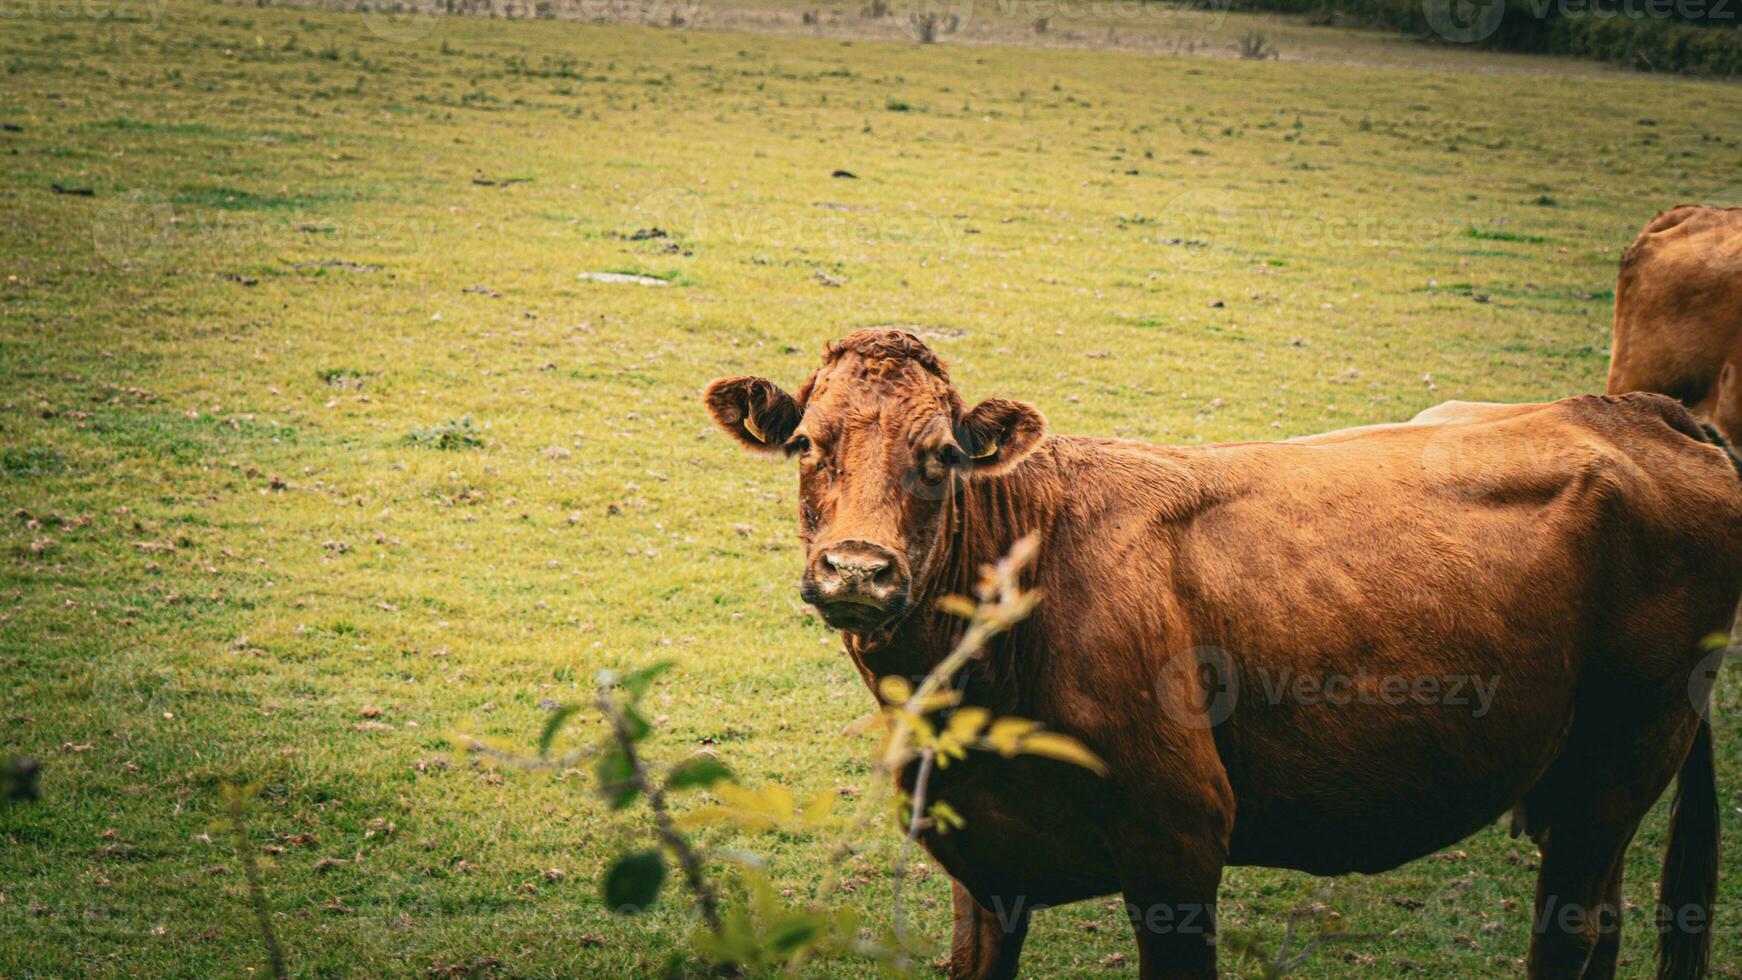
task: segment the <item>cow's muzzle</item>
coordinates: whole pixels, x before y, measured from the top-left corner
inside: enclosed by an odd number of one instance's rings
[[[831,627],[857,632],[870,632],[903,612],[907,606],[910,577],[903,560],[888,549],[862,541],[842,541],[814,548],[800,589],[804,600],[815,606]]]

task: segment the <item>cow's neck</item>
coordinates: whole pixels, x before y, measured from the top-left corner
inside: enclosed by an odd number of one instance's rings
[[[870,686],[881,676],[898,675],[917,681],[944,659],[963,632],[963,619],[936,611],[936,599],[949,594],[972,596],[982,567],[996,562],[1025,534],[1038,530],[1043,540],[1035,565],[1024,576],[1024,583],[1033,583],[1047,558],[1046,537],[1051,528],[1055,509],[1056,465],[1050,454],[1039,450],[1010,473],[1001,476],[961,482],[949,505],[948,529],[940,539],[941,552],[925,585],[915,593],[915,611],[886,635],[868,638],[844,633],[848,651]],[[1008,712],[1020,700],[1019,679],[1021,647],[1036,630],[1030,621],[1001,636],[957,678],[965,700]]]

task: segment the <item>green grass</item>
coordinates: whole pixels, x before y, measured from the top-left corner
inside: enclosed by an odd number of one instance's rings
[[[597,670],[677,660],[648,701],[662,760],[709,742],[743,775],[808,793],[861,781],[867,745],[839,735],[871,702],[831,635],[799,608],[791,469],[743,454],[712,431],[696,396],[712,377],[754,371],[796,385],[828,339],[867,324],[906,324],[933,340],[969,399],[1006,394],[1038,403],[1056,429],[1183,443],[1278,437],[1401,418],[1447,398],[1526,400],[1601,389],[1617,252],[1656,210],[1742,183],[1742,146],[1715,127],[1742,110],[1742,89],[1441,49],[1422,54],[1430,70],[1359,65],[1380,41],[1286,27],[1328,63],[1254,63],[1087,50],[870,43],[551,22],[448,20],[413,43],[383,41],[358,14],[171,3],[158,21],[10,17],[0,39],[7,89],[0,140],[0,496],[0,750],[42,757],[44,802],[0,814],[0,975],[241,975],[262,963],[236,855],[214,825],[224,781],[265,780],[252,828],[277,925],[299,975],[404,975],[491,963],[510,976],[649,975],[691,927],[680,902],[628,921],[602,908],[595,881],[609,856],[650,840],[645,824],[607,814],[588,780],[439,766],[461,732],[531,745],[549,700],[586,698]],[[1289,908],[1322,900],[1374,940],[1316,954],[1297,975],[1516,976],[1526,945],[1534,852],[1497,829],[1388,875],[1325,882],[1269,869],[1232,869],[1222,892],[1224,925],[1276,946]],[[1026,958],[1032,976],[1133,973],[1136,953],[1114,906],[1095,901],[1041,915]],[[804,891],[816,874],[813,842],[710,835],[709,842],[761,848],[779,885]],[[1742,858],[1729,846],[1717,935],[1719,975],[1738,975]],[[1661,804],[1629,853],[1628,897],[1649,908],[1665,829]],[[872,915],[887,907],[890,833],[855,864],[853,902]],[[1742,745],[1727,714],[1718,725],[1726,831],[1738,840]],[[934,868],[914,892],[923,929],[947,935],[948,887]],[[447,453],[407,437],[461,418],[482,444]],[[1630,912],[1626,975],[1647,975],[1652,935]],[[672,281],[668,287],[580,281],[581,273],[630,270]],[[598,738],[599,724],[582,714],[564,743]]]

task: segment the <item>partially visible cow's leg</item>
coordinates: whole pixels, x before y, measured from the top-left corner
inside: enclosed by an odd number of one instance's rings
[[[1538,879],[1528,971],[1531,980],[1583,980],[1588,965],[1595,962],[1600,938],[1603,913],[1625,846],[1625,835],[1619,837],[1603,828],[1582,826],[1575,820],[1551,825]]]
[[[1126,910],[1132,924],[1140,955],[1140,976],[1145,980],[1212,980],[1217,977],[1215,916],[1216,910],[1214,888],[1207,892],[1185,893],[1133,886],[1125,892]]]
[[[1533,821],[1540,808],[1547,825],[1537,889],[1528,974],[1534,980],[1581,980],[1612,976],[1619,940],[1621,867],[1626,849],[1642,819],[1672,779],[1686,754],[1699,720],[1687,698],[1684,679],[1677,690],[1648,693],[1630,703],[1608,691],[1591,697],[1559,760],[1527,800]]]
[[[1611,980],[1615,977],[1620,949],[1623,905],[1622,885],[1625,859],[1618,859],[1613,870],[1605,898],[1599,910],[1597,926],[1598,930],[1597,943],[1583,973],[1582,980]]]
[[[1216,901],[1233,826],[1234,798],[1208,729],[1180,730],[1168,761],[1172,778],[1148,783],[1143,794],[1134,794],[1117,813],[1107,830],[1112,859],[1140,953],[1140,976],[1145,980],[1213,980],[1218,976],[1216,960]]]
[[[1216,899],[1224,858],[1223,848],[1214,840],[1195,841],[1166,835],[1157,840],[1154,835],[1129,839],[1137,847],[1115,855],[1127,912],[1139,949],[1142,980],[1212,980],[1216,977]]]
[[[1029,926],[1031,907],[1024,896],[994,899],[994,909],[986,909],[959,883],[952,881],[954,919],[952,947],[948,972],[949,980],[1007,980],[1016,976],[1019,957]]]

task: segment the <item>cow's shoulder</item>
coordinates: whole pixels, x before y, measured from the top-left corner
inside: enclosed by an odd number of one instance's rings
[[[1426,425],[1433,433],[1426,444],[1438,448],[1423,457],[1453,480],[1490,484],[1499,490],[1498,500],[1520,491],[1531,497],[1545,493],[1583,498],[1592,517],[1602,513],[1667,536],[1679,536],[1689,525],[1723,521],[1734,531],[1742,530],[1742,498],[1733,461],[1679,401],[1656,393],[1632,392],[1621,395],[1583,395],[1535,405],[1478,407]]]
[[[1547,404],[1574,424],[1621,447],[1643,444],[1664,445],[1680,447],[1690,443],[1710,444],[1711,440],[1699,423],[1680,401],[1656,392],[1635,391],[1617,395],[1584,395],[1571,397]]]

